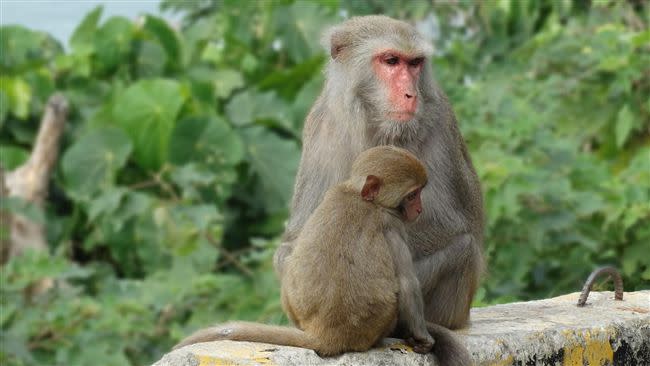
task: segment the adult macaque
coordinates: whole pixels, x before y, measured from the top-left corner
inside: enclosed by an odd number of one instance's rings
[[[422,211],[420,194],[427,181],[425,169],[415,156],[405,150],[389,146],[371,148],[360,154],[351,168],[351,178],[332,187],[307,221],[297,238],[294,252],[286,260],[282,281],[282,307],[297,328],[242,322],[234,322],[201,330],[179,343],[178,347],[194,343],[223,339],[261,342],[314,349],[320,356],[331,356],[350,351],[366,351],[398,327],[416,352],[427,353],[435,343],[429,332],[440,337],[443,344],[458,345],[448,330],[425,322],[421,294],[409,251],[405,241],[405,221],[415,221]],[[454,349],[456,364],[461,365],[469,363],[469,357],[459,345]]]
[[[483,207],[479,182],[447,98],[433,80],[428,59],[433,50],[411,25],[383,16],[366,16],[353,18],[332,29],[324,38],[331,57],[326,73],[325,87],[306,118],[303,134],[303,152],[296,180],[290,218],[283,240],[274,257],[275,268],[282,278],[293,252],[300,246],[296,241],[310,216],[328,189],[347,177],[352,163],[361,151],[376,145],[395,145],[409,150],[422,161],[427,170],[429,182],[422,192],[423,213],[418,221],[407,226],[409,247],[413,255],[415,270],[421,286],[426,320],[452,329],[468,325],[469,310],[483,267],[482,249]]]

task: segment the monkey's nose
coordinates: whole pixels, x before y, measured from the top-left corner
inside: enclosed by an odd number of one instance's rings
[[[409,94],[405,94],[406,98],[409,99],[414,97],[414,95]]]

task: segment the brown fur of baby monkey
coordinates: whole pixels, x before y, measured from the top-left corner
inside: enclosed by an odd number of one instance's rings
[[[199,331],[181,342],[176,348],[188,344],[217,340],[252,341],[314,349],[320,356],[331,356],[350,351],[366,351],[395,329],[399,318],[411,344],[417,352],[428,352],[434,344],[423,317],[423,302],[405,239],[405,221],[414,221],[422,211],[420,193],[427,181],[425,169],[415,156],[405,150],[387,145],[370,149],[360,154],[353,165],[350,179],[331,188],[305,225],[298,238],[295,250],[287,261],[282,281],[282,304],[285,311],[297,328],[267,325],[245,322],[232,322]]]

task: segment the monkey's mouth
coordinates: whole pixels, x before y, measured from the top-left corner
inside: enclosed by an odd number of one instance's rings
[[[409,121],[413,119],[415,115],[415,112],[407,111],[393,111],[387,113],[389,119],[400,122],[405,122]]]

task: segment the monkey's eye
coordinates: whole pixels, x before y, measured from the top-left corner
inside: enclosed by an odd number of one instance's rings
[[[419,58],[415,58],[409,61],[408,64],[411,66],[418,66],[423,63],[424,59],[423,57],[417,57]]]
[[[417,191],[414,191],[407,195],[406,199],[409,201],[413,201],[417,196]]]
[[[393,57],[386,58],[384,61],[386,64],[391,65],[397,65],[399,62],[399,58],[395,56],[391,56]]]

